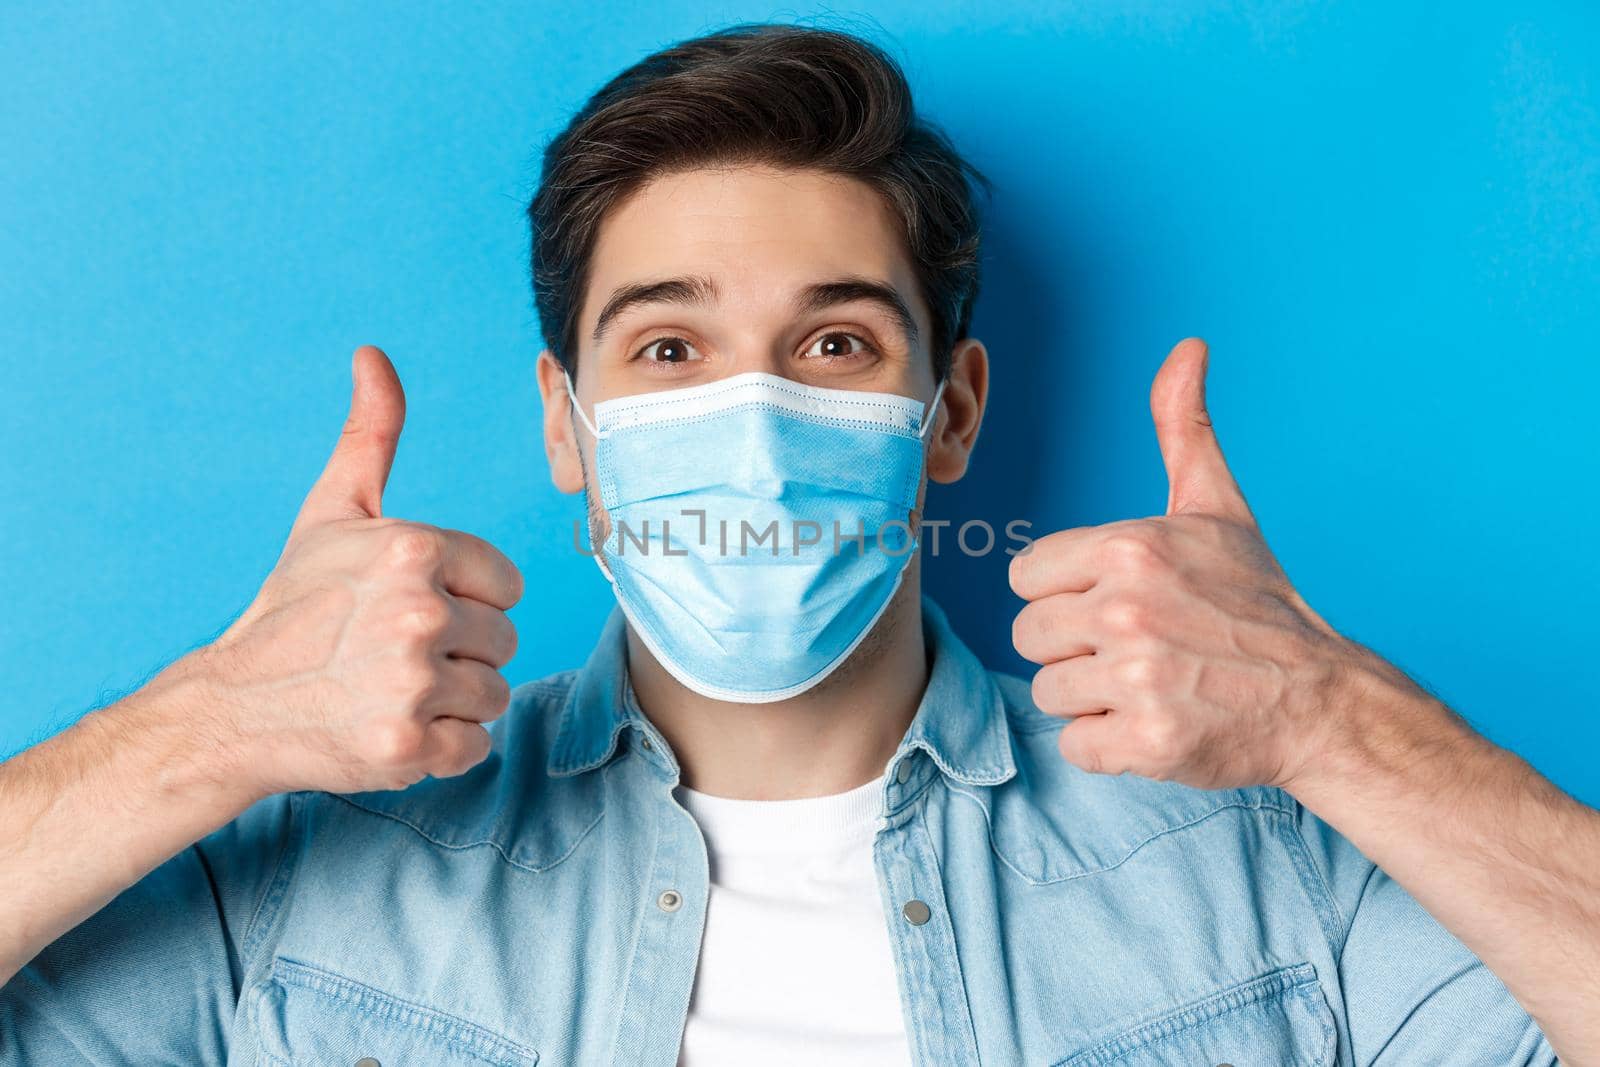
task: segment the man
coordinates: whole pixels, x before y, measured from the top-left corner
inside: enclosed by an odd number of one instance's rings
[[[867,43],[823,30],[747,25],[678,44],[605,85],[550,147],[532,213],[545,446],[557,486],[586,496],[592,540],[620,603],[586,666],[509,690],[499,673],[517,642],[505,613],[525,592],[511,561],[475,536],[382,515],[381,499],[405,413],[399,378],[379,349],[357,349],[350,420],[259,596],[219,639],[168,667],[147,686],[0,767],[0,1055],[6,1063],[564,1064],[568,1063],[1291,1064],[1600,1063],[1600,818],[1483,739],[1384,661],[1336,633],[1297,595],[1265,546],[1205,416],[1203,341],[1180,341],[1156,375],[1150,402],[1171,488],[1166,515],[1047,535],[1011,561],[1018,651],[1043,666],[1029,683],[983,670],[920,588],[919,521],[925,481],[961,478],[985,411],[988,353],[969,333],[979,241],[966,163],[919,119],[895,64]],[[759,538],[755,550],[728,551],[727,529]]]

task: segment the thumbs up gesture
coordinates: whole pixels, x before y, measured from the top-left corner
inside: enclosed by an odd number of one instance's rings
[[[1268,548],[1221,451],[1205,406],[1206,344],[1188,337],[1173,348],[1152,384],[1151,409],[1169,483],[1166,515],[1048,534],[1012,560],[1009,577],[1013,590],[1027,602],[1014,622],[1013,643],[1022,656],[1041,665],[1032,684],[1033,699],[1041,711],[1069,719],[1057,742],[1065,759],[1091,772],[1135,774],[1209,788],[1291,784],[1315,752],[1328,723],[1326,694],[1351,664],[1372,654],[1337,634],[1298,594]]]
[[[354,352],[352,405],[341,436],[322,474],[304,500],[279,559],[253,602],[214,643],[198,651],[192,670],[206,699],[191,702],[195,728],[232,751],[229,766],[244,768],[259,796],[310,788],[341,792],[402,788],[425,777],[461,774],[487,756],[490,741],[483,725],[506,710],[510,687],[499,671],[515,654],[516,632],[505,612],[522,597],[523,580],[513,562],[485,541],[470,534],[382,516],[381,501],[404,420],[405,399],[395,369],[381,349],[366,345]]]

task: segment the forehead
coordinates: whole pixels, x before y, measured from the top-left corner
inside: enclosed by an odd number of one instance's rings
[[[811,169],[790,169],[764,165],[741,165],[674,172],[653,178],[605,215],[596,238],[579,324],[579,337],[586,337],[607,295],[619,286],[653,278],[695,274],[715,276],[729,303],[754,313],[788,300],[790,293],[821,278],[857,274],[886,281],[902,293],[925,330],[927,325],[900,225],[883,196],[861,180]]]

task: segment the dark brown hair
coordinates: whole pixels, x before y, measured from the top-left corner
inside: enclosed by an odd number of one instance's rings
[[[652,177],[674,170],[743,162],[813,168],[856,177],[882,193],[900,221],[932,324],[930,344],[936,378],[947,371],[954,343],[966,336],[979,287],[980,222],[969,178],[991,191],[989,179],[959,155],[943,132],[915,115],[909,86],[898,63],[877,45],[842,31],[774,23],[741,23],[664,48],[619,73],[595,93],[545,150],[539,187],[530,204],[532,284],[545,343],[563,365],[575,371],[579,315],[595,239],[605,213]]]

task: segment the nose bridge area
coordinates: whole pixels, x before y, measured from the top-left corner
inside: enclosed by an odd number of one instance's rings
[[[726,345],[723,352],[721,378],[749,372],[762,372],[783,377],[789,366],[789,353],[785,346],[790,343],[787,317],[780,317],[776,312],[763,309],[752,313],[729,316],[729,321],[738,325],[728,331]]]

